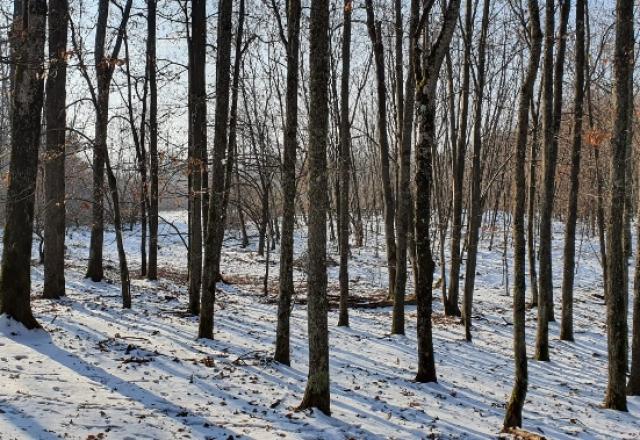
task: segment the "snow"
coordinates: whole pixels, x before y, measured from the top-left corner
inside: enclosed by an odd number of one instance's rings
[[[465,342],[463,329],[455,319],[443,318],[439,289],[434,289],[434,341],[439,383],[419,384],[412,381],[416,371],[415,306],[407,306],[407,336],[390,336],[390,308],[350,309],[351,328],[337,328],[337,309],[329,312],[330,336],[332,416],[328,418],[317,411],[295,412],[304,391],[307,371],[306,307],[297,303],[291,319],[292,367],[271,362],[276,326],[277,251],[271,255],[269,295],[261,293],[265,259],[255,253],[255,236],[250,248],[241,249],[236,231],[230,234],[224,246],[223,275],[230,284],[221,285],[216,304],[214,341],[196,340],[197,318],[186,316],[186,249],[173,229],[161,223],[160,281],[150,282],[133,277],[133,310],[122,311],[117,272],[117,256],[113,232],[104,237],[107,281],[95,284],[83,278],[88,252],[88,230],[70,229],[67,242],[67,297],[57,302],[39,298],[42,287],[42,267],[33,263],[33,310],[45,330],[28,331],[3,315],[0,320],[0,439],[211,439],[244,438],[338,439],[417,438],[490,439],[498,436],[513,381],[511,299],[505,292],[502,232],[497,233],[490,251],[487,237],[481,242],[474,306],[473,344]],[[551,362],[529,361],[529,387],[524,414],[524,428],[552,439],[640,439],[640,397],[629,398],[629,414],[602,409],[607,363],[601,276],[596,238],[579,237],[575,300],[576,343],[560,342],[558,323],[550,323]],[[385,256],[369,233],[369,245],[352,251],[351,273],[353,294],[364,296],[384,293],[386,286]],[[554,283],[556,287],[556,317],[560,319],[559,294],[563,229],[557,224],[554,243]],[[139,236],[136,228],[126,232],[126,247],[132,268],[139,267]],[[535,309],[527,312],[527,350],[532,353],[535,334]],[[185,233],[184,212],[162,213]],[[302,253],[307,238],[300,232],[296,238],[296,254]],[[337,289],[337,268],[329,268],[330,289]],[[295,270],[296,286],[302,286],[304,272]],[[304,288],[298,288],[297,299],[304,298]],[[336,260],[334,243],[330,251]]]

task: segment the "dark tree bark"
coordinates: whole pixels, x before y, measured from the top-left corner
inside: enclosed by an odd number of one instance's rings
[[[518,118],[516,148],[516,154],[514,160],[513,180],[514,192],[513,216],[514,262],[513,310],[515,382],[510,399],[508,403],[502,428],[507,431],[511,428],[522,426],[522,411],[527,393],[528,383],[525,329],[525,304],[526,288],[525,265],[525,236],[524,225],[526,186],[524,167],[526,156],[527,137],[529,128],[529,105],[533,97],[534,88],[541,54],[542,36],[540,25],[538,0],[528,0],[529,20],[529,32],[531,44],[531,50],[526,75],[520,90],[518,109]]]
[[[469,217],[467,253],[463,306],[462,314],[465,328],[465,336],[467,341],[471,341],[471,327],[473,296],[474,291],[479,231],[482,220],[482,197],[481,193],[482,165],[481,161],[482,141],[482,115],[485,79],[485,66],[486,44],[489,22],[490,0],[484,0],[483,7],[480,39],[478,46],[478,59],[476,93],[474,104],[473,145],[471,184],[471,211]]]
[[[301,6],[300,0],[289,0],[287,23],[287,80],[286,103],[286,119],[282,173],[283,199],[283,211],[280,253],[280,278],[278,308],[278,321],[276,333],[276,345],[274,359],[279,362],[290,365],[290,325],[291,301],[294,293],[293,276],[293,253],[295,217],[296,173],[296,160],[298,113],[298,100],[299,58]]]
[[[104,217],[104,183],[105,165],[108,159],[107,136],[109,117],[109,102],[110,86],[117,59],[119,55],[126,25],[129,18],[131,7],[131,1],[126,1],[113,50],[110,56],[105,55],[106,36],[109,10],[109,0],[100,0],[98,7],[98,18],[96,29],[94,53],[97,84],[97,95],[94,103],[96,110],[95,137],[93,147],[93,197],[92,220],[88,267],[86,276],[96,283],[104,278],[103,263]]]
[[[156,55],[156,28],[157,0],[147,0],[148,13],[147,58],[147,73],[149,84],[150,101],[149,104],[149,145],[150,167],[149,212],[149,245],[147,278],[155,281],[158,277],[157,259],[158,245],[158,216],[159,206],[158,183],[158,125],[157,110],[158,106],[157,102]]]
[[[147,221],[148,193],[147,156],[145,140],[146,128],[146,118],[148,87],[148,77],[145,77],[143,86],[142,103],[142,109],[140,117],[140,124],[139,128],[136,126],[134,114],[132,77],[130,69],[130,63],[126,63],[127,105],[130,126],[136,153],[136,159],[140,176],[140,193],[139,198],[141,233],[140,247],[141,261],[141,276],[146,276],[147,262],[146,256],[147,238]],[[128,61],[130,58],[128,36],[124,38],[125,57]]]
[[[414,47],[414,67],[416,83],[416,110],[417,136],[415,158],[416,164],[415,181],[416,187],[415,210],[415,233],[417,270],[415,285],[417,311],[418,371],[416,377],[417,382],[437,382],[433,349],[431,314],[432,316],[432,287],[434,263],[432,257],[430,238],[431,192],[433,184],[432,171],[432,154],[436,145],[436,87],[440,69],[454,32],[460,7],[460,0],[450,0],[446,8],[441,29],[430,48],[421,49],[418,44],[425,27],[432,3],[423,11],[412,43]]]
[[[209,191],[207,225],[205,239],[205,246],[204,267],[202,275],[202,293],[199,328],[199,338],[213,339],[213,320],[216,285],[220,271],[220,263],[222,243],[225,228],[224,221],[223,199],[224,195],[224,160],[228,147],[228,131],[229,111],[232,28],[232,0],[220,0],[218,11],[216,76],[216,109],[214,127],[214,147],[212,163],[212,179]]]
[[[536,266],[536,259],[535,236],[534,231],[536,212],[536,191],[537,169],[539,143],[538,139],[539,131],[538,114],[535,110],[533,99],[531,100],[531,115],[534,119],[532,133],[532,139],[530,149],[529,184],[527,214],[527,245],[529,268],[529,274],[531,293],[532,298],[530,303],[532,307],[538,307],[538,280]]]
[[[14,63],[12,108],[11,113],[11,145],[9,179],[6,202],[6,214],[3,241],[2,261],[0,269],[0,314],[5,314],[19,322],[29,329],[41,327],[32,314],[30,299],[31,289],[30,265],[32,244],[36,181],[43,101],[43,95],[45,27],[47,11],[46,0],[23,0],[19,13],[14,16],[14,22],[10,37]]]
[[[398,195],[398,208],[396,214],[397,238],[397,255],[396,278],[392,318],[392,334],[405,334],[405,327],[404,302],[406,293],[407,273],[407,258],[409,241],[408,237],[410,232],[411,192],[411,147],[414,118],[415,91],[414,62],[414,45],[409,44],[409,67],[405,87],[403,102],[398,102],[398,106],[404,106],[402,113],[400,148],[400,171]],[[414,39],[417,26],[419,7],[419,0],[412,0],[409,29],[410,41]]]
[[[66,69],[68,18],[68,7],[67,0],[50,0],[49,11],[49,72],[46,83],[46,101],[45,106],[46,128],[46,151],[44,155],[45,226],[44,231],[44,246],[45,252],[43,297],[48,298],[58,298],[65,295],[64,259],[65,237],[65,161],[66,117]]]
[[[339,194],[339,237],[340,259],[339,279],[340,289],[340,305],[338,326],[349,326],[348,306],[349,286],[349,280],[348,263],[350,250],[349,245],[349,209],[351,162],[351,146],[349,96],[351,35],[351,22],[352,0],[345,0],[344,5],[343,19],[342,64],[340,110],[340,151],[339,180],[341,190]]]
[[[540,361],[549,361],[548,324],[550,314],[549,309],[553,309],[553,286],[551,253],[552,231],[552,218],[554,191],[555,172],[557,153],[557,143],[554,139],[554,78],[553,63],[555,20],[554,0],[548,0],[545,6],[545,33],[544,54],[542,76],[542,110],[543,138],[543,170],[541,194],[540,224],[539,275],[538,321],[535,358]]]
[[[372,0],[366,0],[367,24],[369,36],[373,46],[374,59],[376,70],[376,87],[378,103],[377,122],[378,141],[380,150],[380,168],[383,194],[385,229],[385,238],[389,279],[389,297],[393,299],[396,277],[396,262],[395,223],[395,204],[390,174],[389,153],[389,141],[387,131],[387,90],[385,80],[385,66],[383,41],[381,33],[381,21],[376,22],[373,7]]]
[[[308,158],[309,176],[308,193],[309,197],[308,230],[308,253],[309,257],[307,297],[309,352],[309,366],[308,379],[300,409],[315,407],[325,414],[330,414],[329,348],[327,313],[328,308],[327,295],[326,248],[327,178],[327,145],[328,123],[329,37],[329,0],[312,0],[310,16],[309,91],[309,137]]]
[[[207,155],[207,136],[206,57],[206,37],[207,33],[206,12],[206,0],[193,0],[192,5],[192,27],[190,47],[190,69],[189,80],[191,112],[190,128],[192,137],[191,154],[192,160],[188,165],[191,178],[190,205],[190,214],[189,281],[189,306],[188,311],[195,316],[200,313],[201,282],[202,281],[203,207],[202,199],[206,194],[205,171]]]
[[[626,158],[631,139],[629,135],[631,130],[629,114],[633,101],[632,83],[634,60],[633,0],[616,0],[616,36],[614,54],[614,126],[611,142],[611,193],[609,211],[607,238],[607,252],[608,276],[605,294],[607,311],[608,369],[608,380],[604,404],[606,408],[627,411],[625,388],[627,361],[628,330],[627,321],[627,289],[625,273],[626,258],[624,250],[622,232],[624,225],[624,203],[626,187]]]
[[[575,237],[577,217],[577,209],[579,185],[580,160],[582,143],[582,131],[584,88],[585,56],[584,7],[584,0],[576,0],[576,47],[574,105],[574,119],[573,138],[571,156],[572,160],[570,176],[570,184],[568,214],[566,219],[562,295],[562,319],[560,331],[560,339],[564,340],[573,341],[573,295],[575,264]]]
[[[462,233],[462,213],[463,187],[465,167],[465,158],[467,146],[467,131],[469,107],[471,57],[473,25],[473,14],[474,4],[473,0],[466,0],[464,35],[464,59],[462,67],[462,81],[460,93],[460,102],[459,125],[457,136],[457,145],[454,143],[453,162],[453,177],[451,247],[451,259],[449,281],[449,288],[444,307],[446,316],[460,316],[461,312],[458,304],[461,258],[460,244]]]
[[[636,239],[639,246],[636,250],[636,256],[634,280],[634,288],[632,328],[631,366],[629,373],[629,379],[627,385],[627,395],[636,396],[640,395],[640,222],[636,226]]]

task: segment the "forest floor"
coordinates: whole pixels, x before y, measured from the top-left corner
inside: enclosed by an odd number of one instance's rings
[[[296,412],[305,387],[307,370],[306,307],[299,303],[294,307],[291,324],[292,367],[287,367],[271,361],[275,337],[278,254],[271,254],[268,294],[263,293],[264,258],[256,254],[256,236],[244,250],[233,233],[225,242],[223,266],[224,281],[217,296],[214,341],[196,340],[197,318],[186,316],[186,249],[173,228],[161,224],[160,282],[149,282],[139,278],[139,232],[127,232],[127,251],[135,275],[132,283],[133,309],[122,311],[114,234],[105,235],[107,280],[96,284],[85,279],[88,238],[87,229],[70,229],[67,242],[67,297],[59,301],[41,300],[42,272],[34,243],[33,308],[45,331],[28,331],[7,318],[0,318],[0,439],[234,439],[238,438],[372,439],[447,438],[458,439],[497,439],[513,382],[511,298],[507,288],[511,275],[511,249],[504,253],[503,230],[496,231],[491,251],[488,229],[483,232],[474,302],[473,343],[466,343],[460,320],[443,317],[439,289],[434,289],[434,345],[439,383],[422,385],[413,381],[416,370],[415,306],[407,306],[406,336],[390,336],[390,307],[369,308],[365,305],[384,298],[387,281],[382,238],[370,231],[365,248],[354,248],[350,263],[352,292],[361,304],[350,311],[351,328],[337,328],[337,310],[333,306],[329,314],[332,417],[314,411]],[[640,397],[629,398],[629,414],[602,409],[607,362],[603,293],[597,239],[578,238],[575,308],[576,343],[559,341],[557,321],[550,324],[551,362],[529,361],[529,387],[524,414],[524,429],[551,439],[640,439]],[[558,224],[554,246],[554,274],[556,317],[560,319],[559,288],[561,280],[562,229]],[[529,356],[533,351],[536,309],[527,311],[527,339]],[[304,301],[304,271],[296,269],[297,301]],[[185,233],[184,215],[164,212],[163,216]],[[337,295],[337,267],[329,267],[330,295]],[[305,236],[297,235],[296,257],[305,249]],[[330,244],[331,255],[337,260],[335,243]]]

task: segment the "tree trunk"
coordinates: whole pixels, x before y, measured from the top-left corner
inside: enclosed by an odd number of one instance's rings
[[[67,0],[51,0],[49,8],[49,72],[46,83],[46,101],[45,106],[46,128],[46,148],[44,169],[45,213],[44,244],[45,252],[43,297],[48,298],[59,298],[65,294],[64,259],[65,237],[65,156],[66,122],[66,57],[68,10]]]
[[[533,98],[531,104],[534,126],[532,132],[532,139],[530,147],[529,187],[528,197],[527,218],[527,241],[530,285],[532,297],[531,302],[532,307],[538,307],[538,280],[536,268],[536,259],[535,236],[534,231],[535,227],[536,205],[535,201],[536,191],[536,180],[539,144],[538,139],[539,128],[538,119],[538,114],[534,112]]]
[[[415,277],[415,289],[417,310],[418,371],[416,377],[417,382],[437,382],[433,349],[431,314],[432,316],[432,288],[434,264],[432,257],[430,238],[431,192],[433,184],[432,173],[432,153],[436,144],[436,89],[439,72],[446,53],[449,49],[460,7],[460,0],[451,0],[446,7],[441,30],[432,47],[426,52],[419,51],[418,44],[425,18],[431,9],[423,10],[419,26],[412,42],[414,46],[414,64],[416,80],[416,103],[417,107],[416,120],[418,126],[415,156],[416,166],[415,178],[416,188],[415,211],[415,230],[417,273]]]
[[[454,147],[453,160],[453,191],[451,245],[451,260],[449,282],[449,289],[446,302],[444,306],[446,316],[460,316],[461,312],[458,304],[461,258],[460,244],[462,229],[462,206],[465,159],[467,144],[467,133],[470,85],[470,76],[473,23],[473,0],[466,0],[464,39],[464,59],[462,67],[462,80],[460,96],[459,131],[457,137],[457,143]]]
[[[330,415],[329,347],[327,313],[326,229],[327,196],[327,158],[326,154],[328,127],[329,35],[329,0],[312,0],[311,4],[309,37],[310,41],[309,66],[310,73],[309,82],[310,91],[308,164],[309,168],[309,182],[308,187],[309,201],[308,252],[309,260],[307,298],[309,353],[309,366],[308,379],[300,409],[315,407],[325,414]]]
[[[637,233],[636,238],[638,246],[636,250],[636,262],[634,280],[633,315],[632,324],[632,332],[631,365],[629,373],[629,379],[627,385],[627,394],[633,396],[640,395],[640,223],[637,223],[636,228]],[[578,0],[579,3],[584,0]]]
[[[398,102],[399,107],[403,105],[400,146],[400,171],[398,195],[398,208],[396,214],[397,236],[397,254],[396,277],[392,318],[392,334],[405,334],[404,302],[406,293],[407,273],[407,258],[409,242],[408,236],[410,232],[411,192],[411,147],[414,118],[415,90],[415,78],[413,73],[414,65],[414,46],[409,44],[409,65],[407,78],[405,83],[404,102]],[[412,0],[409,30],[410,41],[412,41],[416,32],[419,7],[418,0]],[[400,40],[402,37],[401,27],[395,31],[400,33]]]
[[[549,309],[553,308],[552,297],[553,286],[551,253],[552,231],[552,218],[556,156],[554,136],[554,116],[553,63],[555,16],[554,1],[547,1],[546,6],[544,55],[542,75],[542,110],[543,138],[543,169],[540,216],[539,271],[538,325],[537,329],[535,358],[540,361],[549,361],[548,331]]]
[[[349,245],[349,210],[351,154],[350,116],[349,107],[349,86],[351,38],[351,22],[352,0],[344,0],[344,18],[342,44],[342,62],[340,112],[340,151],[339,178],[341,189],[339,196],[339,237],[340,259],[339,279],[340,289],[340,305],[338,326],[349,326],[348,306],[349,286],[349,280],[348,263],[350,250]]]
[[[21,13],[15,15],[11,36],[12,54],[15,64],[13,80],[13,100],[11,118],[11,145],[9,179],[6,202],[6,212],[3,242],[2,261],[0,269],[0,314],[5,314],[19,322],[29,329],[41,327],[32,315],[30,299],[31,287],[30,269],[35,198],[35,192],[41,124],[41,115],[43,104],[44,52],[47,5],[45,0],[23,0]]]
[[[574,121],[570,179],[569,203],[565,229],[564,265],[563,270],[562,299],[562,319],[560,331],[560,339],[564,340],[573,341],[573,295],[575,264],[575,236],[577,216],[577,208],[579,185],[580,160],[582,143],[582,123],[583,115],[585,56],[584,29],[584,0],[576,0],[576,68],[574,108]]]
[[[387,260],[389,279],[389,297],[394,299],[394,292],[396,276],[396,249],[394,225],[395,217],[395,204],[390,174],[389,155],[389,143],[387,131],[387,92],[385,80],[385,67],[383,42],[381,32],[381,21],[375,22],[372,0],[366,0],[367,22],[368,33],[372,43],[376,70],[376,83],[378,103],[377,124],[378,140],[380,151],[380,168],[382,183],[384,207],[385,232]]]
[[[118,56],[121,48],[126,26],[130,15],[131,5],[131,0],[128,0],[123,9],[122,16],[113,50],[110,56],[105,54],[105,48],[110,0],[100,0],[98,7],[98,19],[96,28],[94,54],[95,60],[95,71],[97,82],[97,95],[94,103],[96,112],[95,135],[93,146],[93,197],[92,220],[88,268],[86,276],[96,283],[104,278],[103,261],[104,219],[104,183],[105,165],[108,160],[107,133],[108,135],[110,85]]]
[[[207,147],[207,128],[206,81],[206,2],[202,0],[193,0],[192,5],[192,31],[190,57],[190,73],[189,77],[190,83],[191,123],[192,143],[191,148],[192,161],[189,165],[192,187],[190,194],[190,207],[191,217],[189,259],[189,312],[194,315],[200,314],[201,283],[202,277],[203,210],[202,201],[206,185],[204,172]]]
[[[539,9],[537,0],[528,0],[531,51],[526,76],[522,85],[519,98],[517,136],[513,175],[514,182],[513,225],[514,253],[514,276],[513,299],[515,381],[511,396],[507,406],[503,426],[504,430],[522,426],[522,411],[527,393],[528,383],[525,329],[525,304],[526,288],[525,265],[525,241],[524,222],[526,186],[524,168],[526,156],[527,137],[529,128],[529,105],[532,99],[541,52],[542,40],[542,33],[540,28]]]
[[[220,265],[221,251],[225,225],[224,220],[223,200],[224,194],[224,166],[223,162],[228,148],[228,130],[230,86],[230,68],[232,33],[232,0],[219,0],[218,13],[216,76],[216,105],[214,133],[214,149],[212,163],[212,179],[209,191],[207,223],[205,242],[204,269],[202,275],[202,297],[200,314],[199,333],[199,338],[213,339],[213,320],[216,285],[220,272]]]
[[[293,256],[295,217],[297,131],[298,123],[298,96],[300,29],[301,5],[300,0],[290,0],[288,6],[287,29],[287,74],[286,107],[286,122],[284,138],[284,149],[282,170],[283,210],[280,255],[278,317],[274,360],[290,366],[290,325],[291,303],[294,292],[293,277]]]
[[[156,50],[156,22],[157,0],[148,0],[148,18],[147,53],[147,72],[149,83],[150,101],[149,106],[149,139],[150,173],[149,206],[149,242],[147,278],[150,280],[157,280],[158,276],[157,258],[158,248],[158,218],[159,212],[158,175],[158,130],[157,109]]]
[[[624,224],[624,202],[626,186],[626,166],[627,150],[631,141],[629,134],[631,130],[629,112],[633,102],[633,92],[630,81],[633,76],[634,45],[633,0],[617,0],[616,9],[616,37],[614,53],[614,96],[615,100],[614,111],[615,119],[611,142],[611,193],[608,224],[607,247],[608,279],[605,293],[607,312],[608,366],[608,380],[604,404],[606,408],[627,411],[625,389],[628,336],[626,299],[627,295],[627,286],[625,282],[625,271],[626,257],[624,252],[622,231]]]
[[[473,144],[472,174],[471,179],[472,184],[471,193],[471,212],[469,216],[467,256],[465,279],[463,309],[462,314],[465,327],[465,336],[467,341],[471,341],[471,327],[473,296],[474,289],[479,231],[482,220],[482,197],[481,193],[482,167],[481,161],[482,139],[482,109],[485,78],[485,60],[486,44],[489,22],[490,0],[484,0],[480,38],[478,48],[477,88],[474,106]],[[472,38],[469,34],[467,38]]]

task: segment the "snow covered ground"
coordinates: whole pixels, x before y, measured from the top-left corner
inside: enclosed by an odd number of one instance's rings
[[[272,363],[276,318],[277,252],[271,256],[269,295],[261,293],[265,260],[255,252],[255,236],[250,248],[242,249],[233,233],[225,243],[223,269],[227,284],[221,286],[215,313],[215,341],[195,340],[198,319],[186,316],[186,249],[173,229],[162,223],[160,261],[163,278],[154,284],[137,278],[132,282],[133,310],[122,311],[117,272],[117,258],[113,234],[106,234],[107,282],[93,283],[84,279],[88,240],[87,230],[69,230],[67,262],[67,297],[59,302],[40,299],[43,267],[33,264],[34,312],[46,331],[28,331],[4,317],[0,319],[0,439],[225,439],[229,438],[388,439],[433,438],[484,439],[498,436],[513,378],[511,299],[505,289],[504,260],[511,265],[509,250],[503,259],[502,230],[496,233],[491,251],[486,236],[480,251],[472,343],[465,343],[463,329],[455,320],[443,318],[439,290],[435,290],[434,338],[439,383],[427,385],[413,382],[416,365],[415,306],[407,306],[407,337],[389,336],[391,308],[351,309],[351,329],[336,328],[337,310],[330,310],[332,418],[315,411],[294,412],[303,394],[307,373],[306,307],[296,304],[292,318],[292,367]],[[525,429],[553,439],[640,439],[640,398],[629,398],[629,414],[601,409],[606,382],[606,344],[601,277],[597,239],[579,239],[575,313],[576,343],[558,341],[558,323],[550,324],[551,362],[529,361],[529,387],[524,416]],[[375,249],[384,240],[370,236],[366,247],[353,250],[351,278],[354,293],[361,296],[381,296],[386,286],[385,254]],[[135,231],[127,233],[127,248],[132,268],[139,266],[139,239]],[[559,291],[562,234],[559,226],[554,244],[555,284]],[[535,309],[527,314],[528,353],[533,351]],[[182,213],[162,214],[184,232],[185,227]],[[330,268],[330,288],[337,286],[337,268]],[[297,254],[304,249],[305,237],[297,236]],[[302,271],[295,271],[298,285],[305,279]],[[559,292],[556,296],[556,314],[559,319]]]

